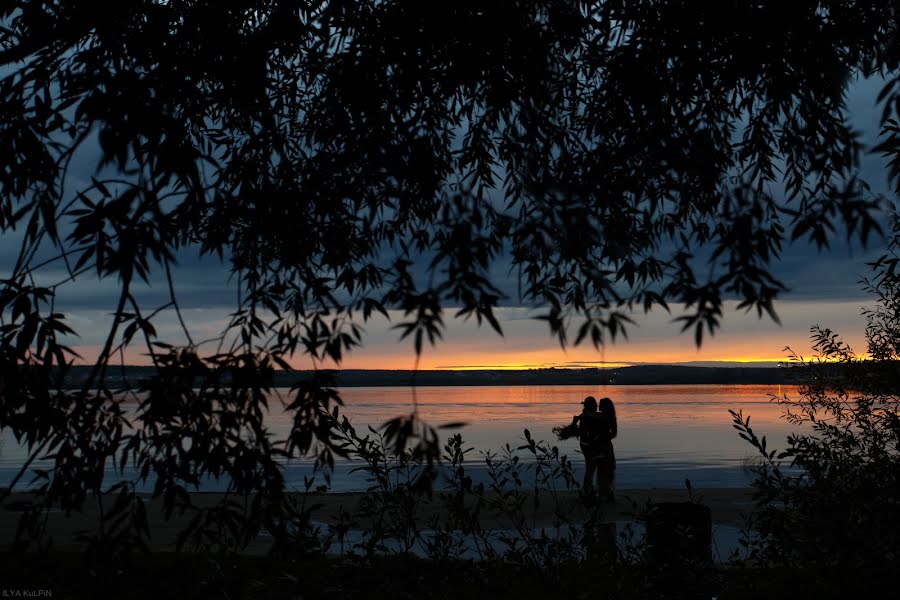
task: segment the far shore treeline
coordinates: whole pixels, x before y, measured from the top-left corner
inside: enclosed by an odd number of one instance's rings
[[[786,384],[792,382],[788,369],[776,367],[723,366],[707,367],[672,365],[638,365],[618,368],[552,368],[517,370],[344,370],[323,371],[334,377],[334,385],[341,387],[426,386],[543,385],[620,385],[737,384]],[[127,366],[123,368],[111,369],[107,375],[107,383],[111,388],[136,387],[144,379],[152,375],[153,367]],[[307,370],[276,371],[273,376],[273,387],[288,387],[311,378],[314,372]],[[65,376],[62,384],[64,388],[79,388],[88,377],[91,368],[84,366],[74,366]],[[229,379],[223,375],[223,383]]]

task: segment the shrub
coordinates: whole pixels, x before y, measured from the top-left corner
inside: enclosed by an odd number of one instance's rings
[[[848,569],[862,569],[881,578],[896,565],[900,538],[900,388],[898,353],[900,338],[900,278],[897,271],[898,227],[888,252],[872,264],[874,277],[864,281],[867,290],[876,295],[877,308],[863,311],[867,318],[868,356],[860,356],[836,334],[827,328],[813,327],[815,357],[806,361],[792,352],[791,373],[797,377],[799,397],[772,397],[784,407],[784,415],[798,429],[787,438],[784,451],[774,450],[750,427],[750,416],[732,411],[735,429],[758,451],[759,459],[753,467],[757,507],[752,524],[757,534],[751,543],[751,558],[767,566],[830,568],[833,579],[844,577]]]

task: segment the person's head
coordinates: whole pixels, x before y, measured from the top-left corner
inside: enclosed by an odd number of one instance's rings
[[[615,437],[617,433],[617,424],[615,408],[612,400],[608,396],[600,399],[598,406],[598,410],[608,416],[611,421],[611,427],[612,437]]]
[[[597,400],[591,396],[587,396],[582,403],[583,405],[583,410],[586,412],[593,412],[597,411],[598,405]]]

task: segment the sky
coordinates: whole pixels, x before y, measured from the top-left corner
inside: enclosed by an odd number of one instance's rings
[[[734,361],[751,365],[774,365],[788,358],[787,346],[799,355],[810,356],[810,326],[817,325],[829,328],[838,333],[858,351],[865,351],[863,335],[865,322],[860,309],[871,304],[866,297],[784,300],[776,305],[781,324],[735,309],[734,302],[726,303],[722,328],[712,337],[706,337],[700,349],[695,346],[692,333],[680,333],[680,325],[673,323],[673,315],[659,310],[635,316],[638,324],[628,330],[628,340],[621,338],[598,349],[588,343],[562,349],[555,337],[551,337],[545,323],[531,318],[533,311],[516,307],[498,308],[498,316],[505,334],[501,337],[488,327],[478,327],[473,321],[449,320],[442,341],[434,347],[425,346],[417,362],[410,340],[398,341],[399,334],[384,317],[377,317],[365,325],[364,346],[355,350],[341,362],[340,367],[351,369],[502,369],[610,367],[634,364],[686,363],[705,364],[717,361]],[[86,360],[95,357],[101,344],[100,334],[108,330],[110,312],[97,309],[74,310],[74,323],[80,332],[97,332],[97,337],[76,346]],[[184,308],[183,315],[195,340],[213,338],[229,314],[226,307]],[[161,339],[177,339],[181,334],[174,315],[168,314],[155,322]],[[307,357],[298,357],[292,366],[299,369],[332,368],[338,366],[330,361],[313,361]],[[139,347],[128,355],[127,364],[146,364],[148,360]],[[402,314],[390,310],[393,324],[402,321]]]
[[[738,361],[744,363],[774,364],[786,358],[785,346],[807,357],[810,353],[810,326],[826,326],[840,333],[856,350],[865,351],[863,307],[872,306],[872,298],[861,289],[860,279],[868,274],[866,263],[883,252],[882,244],[876,238],[867,249],[837,238],[830,251],[819,251],[803,240],[787,246],[774,272],[791,288],[775,305],[782,324],[734,309],[735,302],[726,303],[722,328],[699,348],[695,347],[692,331],[682,333],[674,320],[681,308],[673,305],[671,314],[658,309],[648,314],[635,313],[636,326],[629,328],[627,340],[621,338],[597,350],[589,344],[562,349],[545,324],[533,318],[537,312],[509,302],[497,312],[505,335],[499,336],[489,328],[453,319],[450,309],[444,339],[436,348],[427,347],[417,360],[410,340],[399,341],[399,331],[392,328],[403,316],[391,310],[391,322],[379,317],[366,324],[365,346],[346,356],[340,367],[358,369],[445,369],[579,367],[651,363],[705,363],[713,361]],[[228,265],[213,258],[183,252],[174,276],[180,304],[194,340],[210,339],[219,333],[235,303],[235,290],[228,277]],[[100,280],[86,278],[68,286],[57,310],[64,310],[81,337],[70,342],[86,361],[96,356],[108,328],[118,286],[114,279]],[[854,124],[866,140],[874,140],[878,130],[878,113],[874,100],[880,87],[875,81],[859,81],[850,88],[847,103]],[[861,171],[876,192],[887,192],[883,158],[870,154],[863,156]],[[161,340],[183,340],[174,312],[165,310],[155,321]],[[157,279],[137,291],[148,306],[166,303],[169,295],[163,280]],[[12,268],[19,239],[14,232],[0,239],[0,272]],[[124,358],[128,364],[146,364],[149,359],[140,348],[133,348]],[[332,363],[315,363],[307,357],[297,357],[293,366],[302,369],[337,366]],[[89,162],[72,167],[87,181],[93,169]],[[45,272],[48,282],[61,273]],[[500,283],[514,290],[510,281]]]

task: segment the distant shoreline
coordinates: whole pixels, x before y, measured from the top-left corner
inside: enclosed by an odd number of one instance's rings
[[[520,370],[337,370],[319,371],[332,375],[336,387],[481,386],[588,385],[742,385],[748,384],[773,385],[794,383],[789,374],[790,369],[776,367],[732,366],[705,367],[674,365],[636,365],[617,368],[555,368]],[[106,383],[112,388],[134,386],[153,374],[153,367],[127,366],[109,370]],[[288,387],[311,378],[314,371],[276,371],[273,382],[274,387]],[[80,387],[90,371],[90,366],[76,366],[71,369],[63,383],[63,387],[71,389]]]

